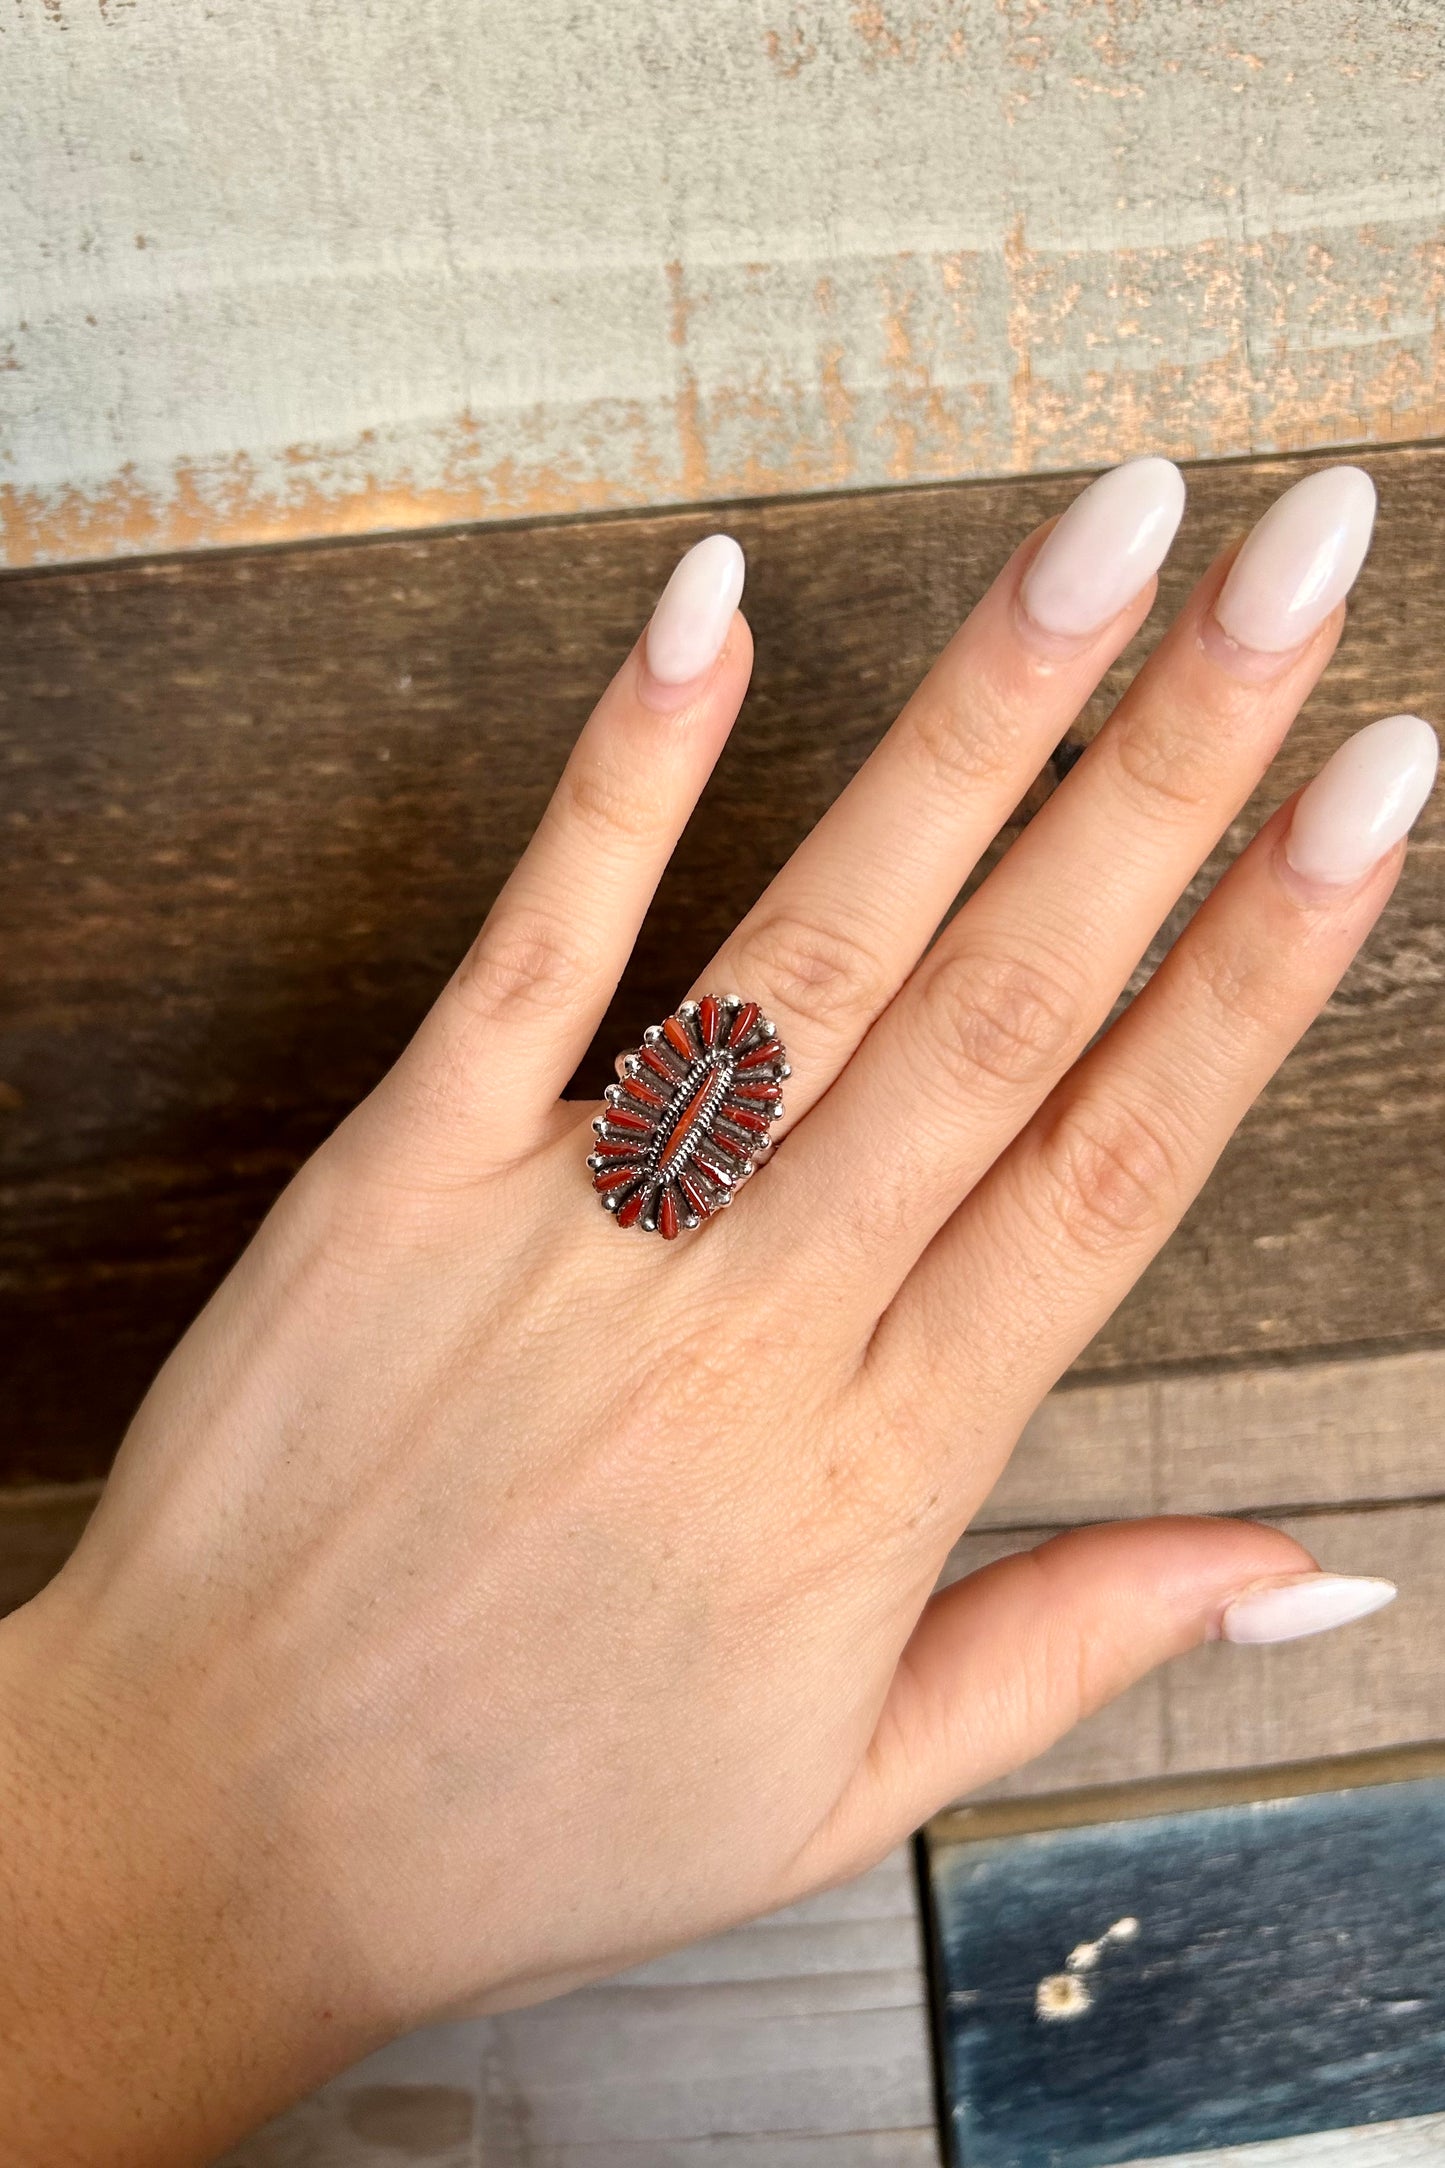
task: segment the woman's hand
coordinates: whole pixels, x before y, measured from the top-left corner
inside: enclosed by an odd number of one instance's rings
[[[1146,614],[1184,499],[1177,471],[1153,459],[1108,474],[1011,560],[865,766],[697,984],[758,999],[789,1049],[785,1144],[732,1210],[674,1243],[619,1228],[597,1207],[586,1166],[596,1109],[557,1100],[605,1010],[655,885],[744,696],[750,660],[737,547],[717,536],[692,551],[582,734],[552,804],[475,944],[397,1067],[300,1174],[151,1389],[72,1564],[0,1633],[10,1879],[0,1893],[23,1956],[0,1980],[13,2115],[5,2161],[196,2161],[381,2038],[442,2013],[539,1997],[859,1871],[945,1801],[1021,1763],[1155,1664],[1213,1634],[1262,1639],[1355,1615],[1389,1591],[1323,1577],[1284,1535],[1237,1522],[1159,1521],[1076,1532],[931,1596],[944,1557],[995,1481],[1028,1415],[1165,1241],[1252,1098],[1327,997],[1387,898],[1434,763],[1432,733],[1408,717],[1366,731],[1246,851],[1119,1023],[1095,1038],[1159,924],[1257,784],[1335,643],[1374,509],[1368,479],[1345,467],[1303,481],[1205,579],[1092,746],[975,896],[933,940],[968,873]]]

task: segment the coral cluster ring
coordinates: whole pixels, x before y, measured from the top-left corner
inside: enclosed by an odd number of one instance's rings
[[[597,1139],[588,1161],[598,1199],[622,1227],[638,1226],[671,1240],[726,1206],[771,1146],[770,1129],[783,1112],[781,1083],[790,1073],[783,1046],[757,1003],[737,995],[711,996],[684,1003],[660,1025],[648,1028],[638,1049],[617,1057],[618,1081],[606,1090],[607,1109],[592,1124]]]

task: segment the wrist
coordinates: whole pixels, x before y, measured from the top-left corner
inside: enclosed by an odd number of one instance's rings
[[[7,1835],[0,1864],[0,1944],[9,1954],[0,1972],[0,2094],[7,2102],[0,2168],[176,2168],[203,2161],[376,2043],[338,2007],[340,1982],[327,1978],[327,1954],[305,1930],[264,1831],[243,1826],[221,1769],[204,1772],[178,1712],[129,1693],[58,1585],[0,1624],[0,1814]]]

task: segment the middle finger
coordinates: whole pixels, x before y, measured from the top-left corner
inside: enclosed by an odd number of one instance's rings
[[[1106,472],[1077,497],[1053,526],[1023,544],[944,651],[873,753],[697,981],[693,997],[735,985],[767,1011],[790,1053],[787,1125],[793,1125],[830,1084],[918,961],[976,862],[1028,789],[1105,672],[1134,634],[1153,600],[1153,577],[1171,543],[1184,503],[1184,482],[1171,462],[1149,457]]]

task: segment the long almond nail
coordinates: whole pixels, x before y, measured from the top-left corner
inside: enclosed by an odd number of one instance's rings
[[[1307,639],[1347,594],[1358,573],[1369,546],[1377,498],[1370,477],[1359,467],[1341,465],[1317,472],[1292,487],[1272,504],[1243,543],[1215,604],[1214,617],[1229,640],[1257,653],[1274,654],[1289,651]]]
[[[1311,1573],[1263,1584],[1242,1591],[1226,1606],[1219,1626],[1222,1639],[1236,1644],[1266,1644],[1286,1641],[1330,1630],[1364,1617],[1388,1605],[1398,1594],[1395,1584],[1383,1579]]]
[[[708,536],[688,551],[677,564],[657,604],[646,632],[645,653],[648,670],[661,686],[672,687],[691,683],[712,665],[721,649],[743,588],[745,569],[743,552],[734,538],[721,533]]]
[[[1359,882],[1375,863],[1407,834],[1430,794],[1438,765],[1438,743],[1432,727],[1416,715],[1401,714],[1385,718],[1359,731],[1339,747],[1297,800],[1284,846],[1287,863],[1304,879],[1332,887]]]
[[[1169,550],[1185,506],[1185,485],[1179,470],[1165,458],[1147,457],[1118,466],[1097,478],[1068,506],[1030,564],[1019,593],[1025,616],[1048,634],[1078,638],[1093,633],[1111,621],[1158,570]]]

